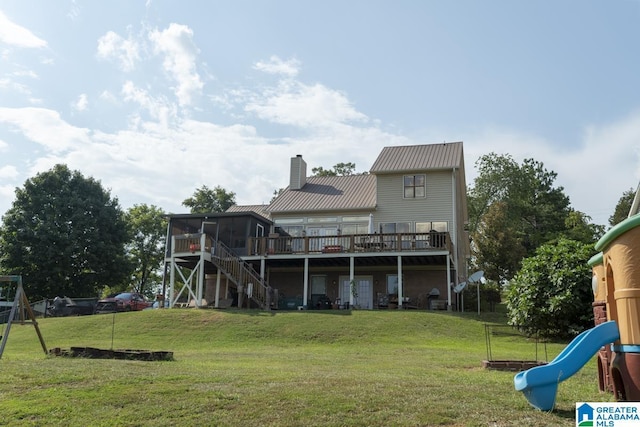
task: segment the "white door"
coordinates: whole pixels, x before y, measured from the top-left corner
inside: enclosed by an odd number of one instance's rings
[[[372,285],[373,281],[372,276],[355,276],[354,279],[357,291],[357,298],[354,298],[354,304],[359,306],[362,309],[373,309],[373,287]],[[339,292],[342,304],[350,301],[351,288],[348,276],[341,276],[339,280]]]

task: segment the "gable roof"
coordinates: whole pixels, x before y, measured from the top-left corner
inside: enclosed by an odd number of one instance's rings
[[[461,167],[463,164],[463,142],[455,142],[453,143],[384,147],[380,154],[370,169],[370,173],[375,174],[394,173],[431,170],[446,170]]]
[[[290,190],[288,186],[271,204],[267,210],[272,213],[352,210],[373,210],[376,206],[376,177],[372,175],[349,175],[347,176],[314,176],[308,178],[303,188],[299,190]]]

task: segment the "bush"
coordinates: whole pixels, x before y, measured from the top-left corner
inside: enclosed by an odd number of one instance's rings
[[[546,244],[537,249],[535,256],[523,260],[522,267],[507,287],[506,297],[508,321],[511,325],[516,326],[528,335],[537,335],[548,338],[569,338],[593,326],[591,270],[587,263],[593,252],[592,246],[576,241],[562,238],[554,244]]]

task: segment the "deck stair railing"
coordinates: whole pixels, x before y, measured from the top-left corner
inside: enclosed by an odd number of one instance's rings
[[[258,304],[263,309],[270,310],[272,301],[273,291],[264,278],[263,278],[255,271],[253,267],[238,256],[223,243],[215,240],[212,252],[212,263],[222,271],[238,288],[238,293],[242,293]]]

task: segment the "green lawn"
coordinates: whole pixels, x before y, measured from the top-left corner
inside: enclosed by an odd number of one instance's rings
[[[129,425],[304,426],[574,426],[575,401],[611,401],[613,396],[598,393],[595,359],[559,387],[556,409],[551,414],[534,410],[513,386],[513,373],[484,370],[481,365],[486,356],[484,322],[501,322],[501,316],[413,311],[353,311],[263,312],[257,311],[174,309],[80,317],[41,319],[39,325],[48,348],[77,346],[174,351],[174,361],[154,362],[85,359],[45,356],[32,325],[13,325],[0,365],[0,424],[23,425]],[[534,359],[534,345],[521,337],[492,337],[493,358]],[[549,359],[559,353],[565,344],[548,344]]]

